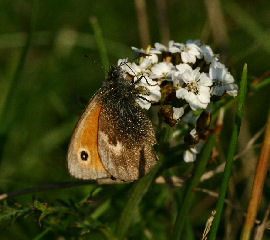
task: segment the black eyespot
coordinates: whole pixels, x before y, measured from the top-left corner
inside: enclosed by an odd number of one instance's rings
[[[81,151],[81,158],[84,162],[85,161],[88,159],[88,153],[85,151]]]

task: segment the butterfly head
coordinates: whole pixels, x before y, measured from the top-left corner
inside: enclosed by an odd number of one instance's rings
[[[123,72],[121,68],[121,66],[119,66],[111,65],[108,73],[107,81],[111,81],[112,80],[114,81],[120,78],[122,78],[123,74]]]

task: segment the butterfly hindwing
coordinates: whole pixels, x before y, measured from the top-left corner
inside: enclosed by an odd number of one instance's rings
[[[155,133],[151,122],[142,110],[130,96],[125,97],[115,96],[115,93],[112,92],[104,97],[99,119],[98,142],[98,151],[102,162],[105,168],[114,178],[123,180],[124,181],[133,181],[143,176],[156,164],[157,158],[153,148],[156,143]],[[124,90],[119,94],[125,94]]]

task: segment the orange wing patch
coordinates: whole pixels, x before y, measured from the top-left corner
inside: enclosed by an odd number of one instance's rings
[[[90,102],[87,107],[85,111],[78,122],[73,134],[69,148],[68,155],[68,168],[72,176],[83,179],[92,179],[105,178],[110,176],[104,167],[99,156],[98,151],[98,137],[99,117],[101,109],[101,104],[95,96]]]
[[[87,150],[88,158],[87,160],[81,160],[84,165],[89,169],[93,169],[95,171],[105,171],[105,170],[99,156],[98,151],[98,145],[97,141],[98,131],[98,121],[101,108],[100,104],[99,106],[95,107],[92,112],[88,115],[86,120],[85,120],[83,128],[81,129],[79,134],[78,137],[79,140],[75,146],[75,151],[79,154],[78,158],[81,158],[82,152],[83,151]]]

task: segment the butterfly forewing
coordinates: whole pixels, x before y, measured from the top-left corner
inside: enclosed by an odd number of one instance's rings
[[[105,169],[100,159],[98,152],[98,130],[99,118],[102,107],[102,102],[100,98],[100,95],[96,94],[90,101],[80,119],[77,124],[73,133],[69,147],[67,158],[67,162],[69,171],[71,175],[77,178],[84,179],[92,179],[105,178],[111,176]]]

